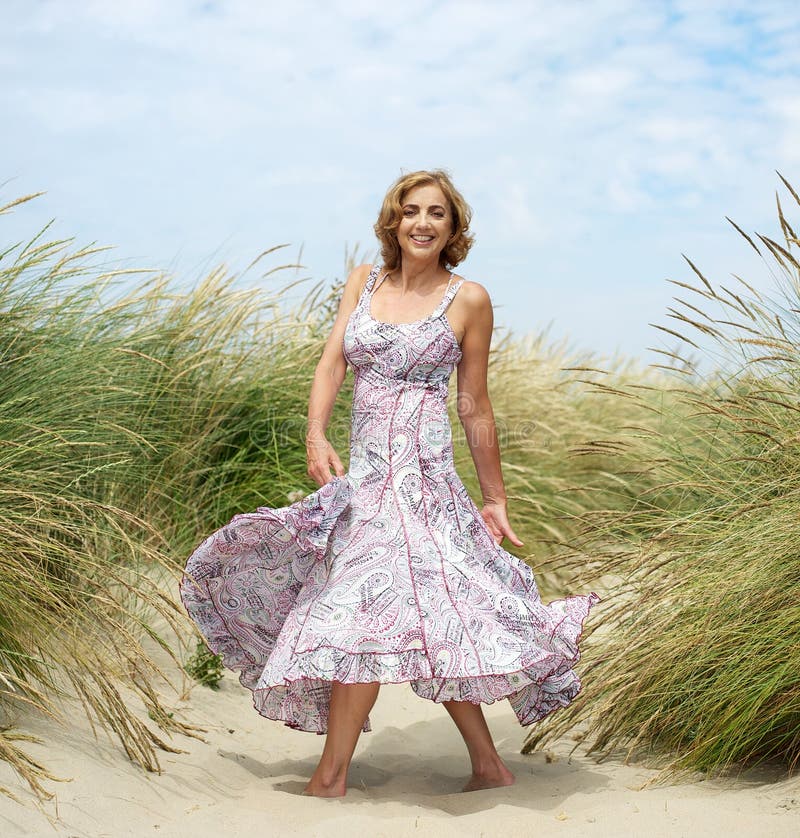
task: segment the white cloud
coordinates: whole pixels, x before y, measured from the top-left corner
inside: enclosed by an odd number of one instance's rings
[[[622,0],[588,3],[411,1],[380,6],[364,1],[270,3],[133,0],[51,3],[13,3],[0,38],[4,76],[0,105],[10,128],[0,135],[1,180],[17,176],[27,190],[49,188],[63,220],[84,239],[118,242],[131,255],[170,263],[179,251],[193,266],[223,241],[239,264],[275,241],[305,242],[305,260],[317,275],[338,274],[345,242],[372,246],[371,225],[383,190],[401,169],[440,165],[450,168],[474,207],[478,242],[464,271],[491,276],[494,295],[510,325],[527,328],[550,319],[539,303],[546,293],[554,312],[571,312],[589,344],[619,340],[614,302],[601,319],[584,291],[600,273],[608,294],[636,283],[661,283],[666,271],[651,254],[677,254],[693,242],[721,269],[732,270],[725,213],[749,227],[769,224],[775,167],[791,178],[798,162],[800,6],[788,0],[650,3]],[[526,304],[515,279],[521,265],[534,267]],[[640,349],[648,340],[625,325],[629,349]]]

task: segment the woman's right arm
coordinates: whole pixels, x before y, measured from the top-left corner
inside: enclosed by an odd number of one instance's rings
[[[345,284],[335,321],[316,368],[309,398],[307,434],[306,432],[307,473],[320,487],[332,479],[331,467],[337,476],[344,476],[345,470],[335,450],[325,436],[336,397],[346,375],[347,363],[343,353],[343,339],[348,320],[357,303],[371,268],[369,264],[359,266],[352,271]]]

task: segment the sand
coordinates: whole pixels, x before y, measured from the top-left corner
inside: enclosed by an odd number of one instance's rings
[[[183,720],[206,726],[205,742],[176,736],[171,743],[187,752],[160,755],[163,774],[148,774],[130,763],[118,744],[102,735],[96,740],[82,712],[76,706],[68,727],[28,715],[19,726],[44,740],[28,749],[59,776],[73,778],[69,783],[48,783],[56,798],[40,807],[16,803],[0,795],[0,836],[30,836],[204,838],[264,836],[344,836],[362,838],[385,836],[504,836],[647,836],[756,836],[764,838],[800,837],[800,778],[786,778],[768,769],[752,770],[733,779],[685,781],[675,784],[642,786],[658,774],[655,770],[610,759],[600,763],[578,752],[568,756],[574,742],[565,739],[546,751],[524,756],[519,753],[525,734],[505,699],[484,708],[500,753],[517,778],[512,787],[466,793],[459,792],[470,772],[463,742],[443,706],[418,698],[407,685],[384,685],[371,716],[373,731],[361,735],[350,772],[348,794],[343,798],[325,800],[301,795],[321,751],[324,737],[294,730],[258,715],[233,673],[227,673],[218,691],[195,685],[184,699],[166,699]],[[24,794],[25,790],[8,766],[0,763],[0,783]]]

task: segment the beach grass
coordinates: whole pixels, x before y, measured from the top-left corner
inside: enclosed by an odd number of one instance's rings
[[[159,771],[157,750],[174,750],[167,738],[174,733],[196,735],[163,706],[159,687],[166,677],[146,652],[142,640],[155,641],[179,663],[185,652],[152,630],[156,617],[177,636],[188,637],[188,621],[173,592],[185,557],[203,536],[237,512],[263,504],[285,506],[287,492],[306,486],[302,421],[305,414],[304,388],[321,342],[316,310],[317,286],[289,317],[280,312],[280,299],[291,283],[275,291],[236,288],[236,279],[219,268],[188,292],[177,289],[175,280],[160,273],[108,269],[104,250],[48,239],[46,229],[30,239],[4,247],[0,261],[0,608],[0,758],[10,762],[38,794],[48,771],[25,757],[23,736],[12,726],[27,706],[62,720],[70,711],[64,701],[77,699],[94,722],[116,734],[129,757],[147,770]],[[159,730],[140,719],[145,712]]]
[[[794,770],[800,758],[800,482],[800,286],[797,237],[778,200],[779,236],[750,235],[734,224],[748,246],[757,250],[776,279],[773,293],[759,292],[741,277],[714,283],[689,261],[689,279],[676,281],[676,304],[667,329],[683,342],[672,358],[673,400],[663,412],[680,411],[680,422],[666,422],[662,430],[635,443],[623,432],[615,470],[624,471],[630,462],[649,469],[655,479],[642,507],[627,512],[611,509],[601,515],[587,515],[576,548],[557,557],[560,568],[572,571],[575,586],[604,580],[607,590],[584,652],[582,692],[573,704],[557,713],[526,739],[525,752],[579,728],[586,750],[602,757],[613,753],[666,759],[665,778],[682,770],[721,772],[770,760]],[[700,349],[714,362],[709,372],[701,375],[685,356]],[[633,388],[623,388],[626,404],[642,397]],[[800,205],[796,191],[784,180],[790,203]]]

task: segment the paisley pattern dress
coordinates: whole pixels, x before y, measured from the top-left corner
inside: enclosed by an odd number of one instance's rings
[[[445,313],[464,279],[452,282],[432,315],[411,323],[389,324],[373,318],[370,298],[379,284],[380,266],[374,266],[345,330],[343,352],[354,374],[349,470],[291,505],[239,514],[203,541],[189,557],[180,587],[183,603],[209,645],[252,693],[256,710],[295,729],[326,733],[331,682],[408,682],[417,695],[435,702],[454,700],[487,703],[507,697],[521,725],[528,725],[572,701],[582,686],[573,668],[579,658],[578,639],[589,610],[600,598],[593,593],[542,604],[531,567],[497,545],[454,468],[451,428],[447,411],[448,381],[463,354]],[[362,730],[372,730],[368,717]]]

